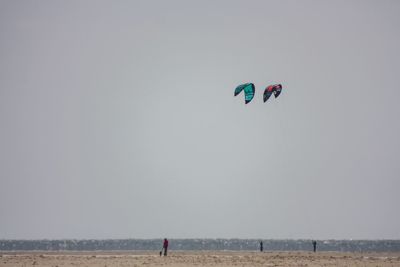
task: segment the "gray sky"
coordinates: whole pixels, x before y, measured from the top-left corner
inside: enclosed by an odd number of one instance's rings
[[[60,1],[22,1],[0,0],[0,238],[217,238],[399,238],[400,108],[399,102],[400,52],[400,1],[394,1]],[[256,83],[256,96],[250,104],[244,105],[244,96],[233,97],[234,87],[245,82]],[[271,83],[283,83],[283,91],[279,98],[262,103],[262,90]]]

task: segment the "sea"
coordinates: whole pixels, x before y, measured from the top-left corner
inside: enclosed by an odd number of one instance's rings
[[[108,239],[104,240],[94,239],[86,239],[82,240],[70,239],[65,240],[0,240],[0,251],[119,251],[152,250],[159,251],[162,247],[163,239]],[[304,239],[262,239],[264,240],[256,239],[169,239],[169,250],[198,250],[205,251],[209,250],[230,251],[259,251],[260,241],[263,242],[264,251],[312,251],[313,247],[312,240]],[[357,252],[400,252],[400,240],[317,240],[317,251]]]

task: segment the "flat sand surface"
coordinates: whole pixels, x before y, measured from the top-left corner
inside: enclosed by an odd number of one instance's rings
[[[56,267],[73,266],[99,266],[104,267],[108,266],[112,267],[123,266],[144,266],[148,267],[155,266],[173,267],[210,266],[220,266],[224,267],[233,266],[346,266],[400,266],[400,253],[351,253],[329,252],[262,252],[224,251],[171,251],[167,257],[160,257],[157,251],[109,252],[104,252],[92,251],[89,252],[0,252],[0,266],[52,266]]]

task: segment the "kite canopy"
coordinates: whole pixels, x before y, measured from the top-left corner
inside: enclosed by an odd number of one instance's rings
[[[245,104],[247,104],[253,99],[255,92],[255,87],[253,83],[245,83],[247,84],[243,84],[236,87],[234,94],[234,96],[236,96],[242,92],[240,91],[244,91],[245,99]]]
[[[280,84],[274,84],[276,85],[271,85],[267,86],[264,92],[263,99],[265,103],[268,99],[269,99],[273,92],[276,99],[280,94],[282,89],[282,85]]]

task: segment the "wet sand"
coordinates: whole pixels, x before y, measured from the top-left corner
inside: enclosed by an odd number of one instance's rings
[[[92,251],[90,252],[0,252],[0,266],[52,266],[56,267],[73,266],[99,266],[103,267],[107,266],[111,267],[124,266],[145,266],[149,267],[156,266],[172,267],[211,266],[220,266],[224,267],[237,266],[345,266],[380,266],[384,267],[389,266],[400,266],[400,253],[351,253],[329,252],[263,252],[223,251],[171,251],[167,257],[160,257],[157,251],[104,252]]]

